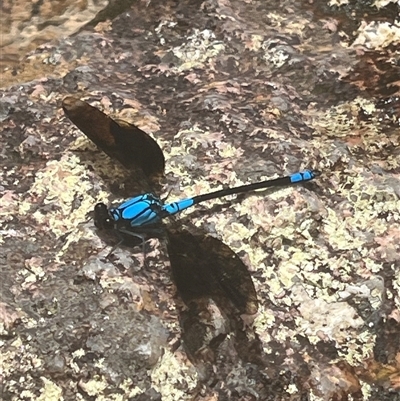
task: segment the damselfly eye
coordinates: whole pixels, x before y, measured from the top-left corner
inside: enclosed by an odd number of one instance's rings
[[[110,216],[109,212],[106,205],[103,203],[97,203],[94,209],[94,222],[96,227],[100,229],[110,229],[114,228],[114,221]]]

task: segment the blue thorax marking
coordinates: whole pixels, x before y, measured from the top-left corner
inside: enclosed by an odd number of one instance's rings
[[[130,227],[139,227],[160,222],[162,218],[173,215],[193,205],[194,203],[192,198],[185,199],[167,204],[163,204],[160,199],[150,193],[137,196],[126,201],[116,208],[111,208],[109,212],[114,221],[119,223],[128,222]]]
[[[163,205],[159,198],[150,193],[148,193],[129,199],[116,208],[111,208],[109,211],[111,216],[115,222],[127,222],[130,227],[139,227],[150,224],[158,223],[162,217],[161,213]]]

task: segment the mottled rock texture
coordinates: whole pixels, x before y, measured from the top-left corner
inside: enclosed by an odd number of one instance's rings
[[[3,400],[285,400],[400,400],[400,271],[399,24],[399,5],[393,1],[366,2],[197,0],[167,1],[134,2],[125,12],[69,37],[42,45],[4,74],[0,108],[1,124],[1,246],[0,250],[2,393]],[[308,185],[242,196],[231,201],[210,202],[169,223],[171,232],[179,228],[210,233],[232,249],[248,267],[258,296],[258,313],[242,317],[204,296],[197,305],[198,315],[177,296],[170,268],[166,238],[149,240],[146,265],[139,248],[118,247],[109,259],[105,258],[113,244],[97,235],[90,214],[99,200],[108,204],[130,197],[131,173],[99,151],[64,115],[61,100],[71,95],[82,99],[111,116],[131,122],[152,135],[166,156],[166,173],[159,193],[170,200],[310,168],[317,168],[324,173]],[[196,330],[207,343],[197,343]]]

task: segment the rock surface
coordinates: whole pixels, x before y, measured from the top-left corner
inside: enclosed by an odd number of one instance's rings
[[[1,310],[2,396],[4,400],[30,399],[163,400],[400,400],[400,212],[399,89],[398,4],[390,1],[377,2],[378,8],[369,8],[362,2],[332,2],[258,1],[190,1],[135,2],[130,9],[111,20],[86,29],[72,37],[41,46],[5,75],[0,107],[2,125],[1,144]],[[259,310],[243,330],[232,330],[226,317],[210,300],[207,306],[214,323],[210,352],[194,360],[185,346],[185,333],[195,316],[183,317],[186,307],[176,292],[169,267],[166,247],[156,239],[149,242],[149,263],[145,267],[140,253],[125,247],[114,250],[112,262],[104,258],[111,248],[97,236],[90,214],[98,201],[111,203],[132,195],[125,192],[130,178],[127,171],[96,149],[65,116],[61,108],[62,99],[71,94],[152,134],[166,155],[164,193],[170,200],[309,168],[317,168],[324,173],[313,183],[272,192],[260,192],[228,202],[215,202],[199,207],[172,224],[197,227],[222,240],[246,262],[258,294]],[[35,73],[36,80],[25,81]]]

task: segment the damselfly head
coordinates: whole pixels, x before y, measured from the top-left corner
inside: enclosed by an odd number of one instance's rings
[[[94,222],[96,227],[100,229],[113,229],[115,224],[115,223],[114,219],[110,216],[107,206],[103,203],[99,203],[95,205],[94,212]]]

